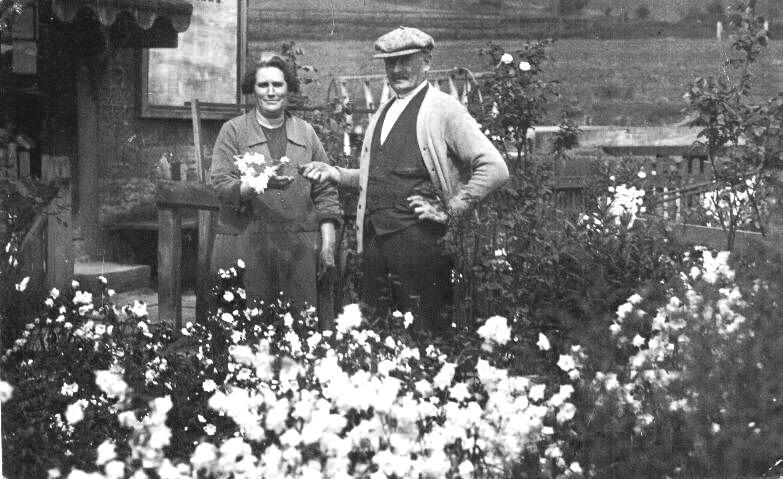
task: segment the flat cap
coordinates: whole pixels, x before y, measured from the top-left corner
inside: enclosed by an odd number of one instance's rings
[[[434,41],[432,37],[418,29],[402,26],[379,37],[374,44],[374,48],[377,52],[373,58],[385,58],[409,55],[421,51],[428,51],[434,49]]]

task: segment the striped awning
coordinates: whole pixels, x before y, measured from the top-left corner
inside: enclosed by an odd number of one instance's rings
[[[52,0],[52,11],[59,20],[65,22],[73,22],[79,11],[83,9],[88,9],[93,11],[102,25],[107,26],[113,25],[120,14],[130,15],[141,29],[148,30],[155,24],[156,20],[161,19],[167,21],[175,31],[180,33],[186,31],[190,24],[193,7],[187,0]]]

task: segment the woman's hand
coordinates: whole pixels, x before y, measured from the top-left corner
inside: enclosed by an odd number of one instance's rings
[[[327,183],[325,182],[339,183],[340,175],[339,171],[335,167],[323,162],[310,162],[299,167],[299,173],[310,181],[317,183]]]
[[[242,180],[240,186],[240,198],[246,200],[251,198],[257,195],[256,191],[248,181]]]
[[[336,239],[335,224],[327,221],[321,224],[321,247],[318,260],[318,282],[325,281],[330,284],[334,279],[336,271],[335,257]]]

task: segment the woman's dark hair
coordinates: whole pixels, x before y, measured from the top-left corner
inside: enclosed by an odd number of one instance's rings
[[[283,72],[285,82],[290,93],[298,94],[300,90],[300,84],[294,68],[280,55],[269,52],[264,52],[252,67],[245,74],[241,83],[241,92],[244,94],[250,94],[254,92],[255,77],[258,70],[265,67],[273,67],[278,69]]]

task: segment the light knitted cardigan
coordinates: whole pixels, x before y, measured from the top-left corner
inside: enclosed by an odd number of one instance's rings
[[[458,216],[463,214],[479,201],[500,187],[509,177],[508,169],[501,155],[490,141],[481,131],[479,126],[462,104],[449,95],[430,87],[427,91],[419,112],[416,125],[417,139],[421,154],[434,186],[438,189],[442,200],[447,207],[450,215]],[[370,150],[379,112],[385,107],[386,102],[370,120],[363,142],[358,169],[338,168],[340,185],[359,189],[359,198],[357,208],[357,234],[358,252],[363,250],[363,231],[369,174]]]

